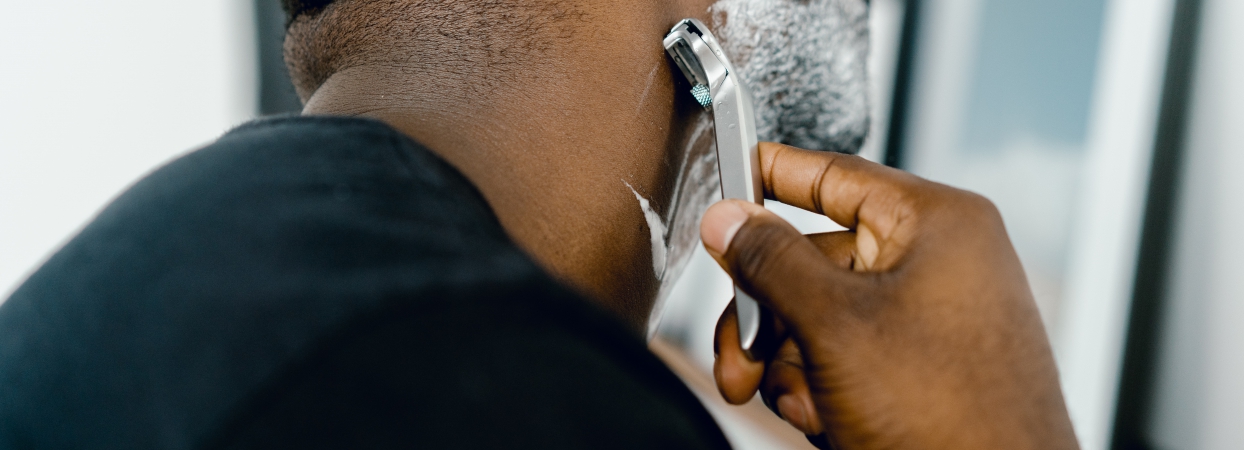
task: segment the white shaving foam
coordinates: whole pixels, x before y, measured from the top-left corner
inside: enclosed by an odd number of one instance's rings
[[[656,279],[661,280],[665,274],[667,259],[667,247],[666,240],[667,228],[661,216],[651,207],[651,203],[637,191],[627,182],[624,179],[623,182],[632,192],[638,201],[650,231],[651,239],[652,258],[653,268]]]
[[[644,90],[636,107],[635,114],[636,115],[640,114],[649,94],[654,81],[658,72],[659,66],[654,66],[648,76]]]
[[[720,185],[711,116],[703,112],[697,118],[693,129],[684,145],[683,156],[669,201],[670,207],[665,210],[662,225],[666,230],[662,240],[665,262],[663,274],[658,277],[659,287],[648,325],[648,334],[651,339],[661,320],[670,292],[686,267],[695,248],[699,243],[699,222],[704,212],[712,203],[720,198]],[[657,240],[653,237],[654,247]]]

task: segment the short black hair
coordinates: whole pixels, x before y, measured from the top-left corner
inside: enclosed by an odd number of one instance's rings
[[[287,22],[291,22],[297,17],[306,14],[314,15],[322,10],[335,0],[281,0],[282,6],[287,14]]]
[[[572,0],[280,0],[289,17],[284,47],[285,62],[300,97],[305,101],[332,75],[346,69],[367,65],[402,67],[415,72],[436,68],[442,71],[472,71],[486,67],[490,74],[483,82],[499,82],[503,75],[514,76],[509,69],[517,62],[542,59],[559,42],[570,40],[575,29],[573,23],[588,21],[586,12]],[[458,76],[472,76],[480,74],[461,72]]]

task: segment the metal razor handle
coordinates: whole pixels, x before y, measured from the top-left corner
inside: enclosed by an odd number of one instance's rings
[[[692,94],[700,104],[713,113],[719,171],[723,198],[744,200],[763,205],[763,189],[758,155],[753,106],[750,92],[727,59],[718,42],[704,24],[695,19],[683,19],[664,37],[663,46],[689,82],[693,85]],[[761,309],[755,300],[736,286],[735,293],[741,347],[750,354],[758,336],[762,319]]]

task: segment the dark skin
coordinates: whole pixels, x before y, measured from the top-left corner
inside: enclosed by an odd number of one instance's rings
[[[706,248],[743,288],[772,311],[776,323],[766,340],[776,349],[756,362],[741,352],[733,307],[718,322],[715,376],[723,397],[739,405],[759,392],[789,423],[810,435],[823,435],[840,448],[922,448],[1025,449],[1078,448],[1064,402],[1051,349],[1020,263],[995,207],[981,196],[925,180],[853,156],[807,151],[765,142],[760,149],[767,197],[831,217],[850,231],[804,236],[767,210],[745,202],[727,200],[711,207],[702,221],[702,235]]]
[[[664,55],[660,40],[673,24],[686,16],[708,20],[708,0],[673,2],[580,2],[557,9],[566,17],[534,28],[550,36],[497,36],[496,40],[522,42],[517,48],[494,52],[469,50],[429,59],[427,51],[411,51],[410,58],[398,55],[381,62],[355,65],[332,75],[318,88],[308,90],[304,114],[364,116],[379,119],[427,146],[465,174],[478,187],[512,238],[554,275],[623,318],[637,332],[643,332],[658,286],[652,270],[650,234],[636,199],[623,180],[650,199],[658,209],[667,207],[677,167],[686,145],[688,125],[700,112],[689,95],[675,96],[674,68]],[[394,52],[427,42],[406,42],[398,35],[383,44]],[[420,59],[450,60],[439,64],[415,64]],[[391,60],[414,60],[408,65],[392,65]]]
[[[828,215],[851,232],[805,237],[759,207],[729,201],[711,208],[701,229],[706,246],[739,283],[775,312],[777,351],[759,361],[749,360],[738,347],[732,309],[720,321],[716,378],[725,398],[739,404],[760,392],[791,424],[812,435],[824,433],[843,448],[1075,448],[1047,340],[1020,265],[995,210],[982,198],[853,158],[764,144],[762,150],[767,196]],[[627,182],[650,199],[668,199],[689,126],[699,110],[687,95],[676,95],[674,72],[658,43],[670,26],[686,16],[709,21],[707,0],[614,2],[602,0],[558,3],[514,0],[512,9],[460,8],[465,3],[392,0],[340,0],[325,11],[345,18],[334,24],[348,44],[363,40],[362,55],[320,76],[298,77],[308,113],[376,117],[424,144],[462,171],[480,190],[512,238],[550,272],[642,331],[658,285],[652,273],[649,232]],[[314,27],[305,20],[293,24],[291,38]],[[487,28],[517,18],[509,28]]]

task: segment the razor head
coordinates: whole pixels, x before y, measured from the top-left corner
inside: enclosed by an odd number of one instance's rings
[[[707,109],[711,109],[715,94],[732,70],[723,55],[719,43],[701,22],[695,19],[684,19],[672,28],[663,41],[666,51],[676,64],[687,81],[693,86],[691,93],[700,105]]]

